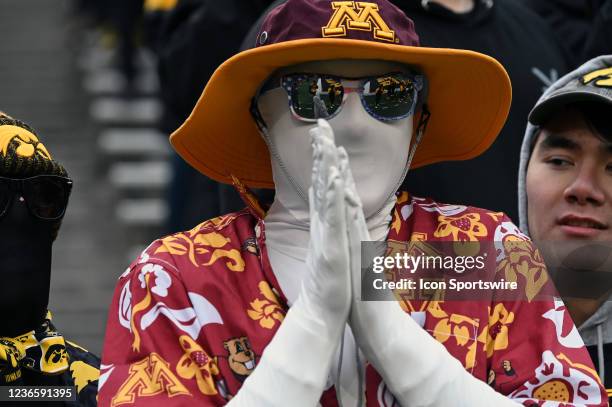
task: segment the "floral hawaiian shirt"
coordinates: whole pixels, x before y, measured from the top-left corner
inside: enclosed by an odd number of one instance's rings
[[[167,236],[152,243],[119,279],[109,314],[99,384],[99,402],[101,406],[161,405],[165,406],[194,405],[217,406],[226,404],[256,367],[260,357],[282,323],[288,309],[287,302],[272,271],[266,250],[264,222],[260,210],[248,209],[206,221],[191,230]],[[445,205],[400,193],[397,200],[387,241],[399,243],[418,240],[458,242],[519,241],[526,243],[497,258],[497,270],[509,280],[520,281],[528,301],[484,301],[402,300],[400,305],[455,357],[469,373],[492,386],[495,390],[526,406],[608,406],[607,397],[583,343],[561,300],[531,301],[545,285],[551,284],[540,256],[528,240],[504,214],[458,205]],[[374,368],[366,365],[365,398],[368,406],[396,406],[393,396]],[[322,394],[321,406],[337,406],[333,385]],[[406,365],[406,374],[414,374],[413,368]]]

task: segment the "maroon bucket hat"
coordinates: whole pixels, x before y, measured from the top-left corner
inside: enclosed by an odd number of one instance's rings
[[[432,114],[427,131],[411,164],[413,168],[441,161],[470,159],[484,152],[493,142],[505,122],[511,101],[511,85],[506,71],[494,58],[471,51],[454,49],[420,47],[414,24],[401,10],[386,0],[359,1],[287,0],[274,5],[262,19],[250,49],[241,52],[224,62],[211,77],[189,118],[171,136],[171,142],[178,153],[190,164],[204,174],[220,182],[231,183],[234,176],[249,187],[274,188],[268,150],[250,113],[250,104],[260,85],[274,72],[280,68],[305,62],[344,59],[393,61],[412,66],[426,75],[429,85],[428,106]]]
[[[301,39],[306,39],[319,37],[324,38],[339,38],[378,42],[411,46],[419,46],[419,39],[414,27],[414,23],[399,8],[387,1],[376,2],[318,1],[285,1],[267,14],[260,27],[254,47]],[[292,22],[287,24],[282,22]],[[330,9],[332,13],[330,18]]]

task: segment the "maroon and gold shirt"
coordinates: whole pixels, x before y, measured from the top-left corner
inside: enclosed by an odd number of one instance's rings
[[[168,236],[153,242],[119,279],[109,314],[99,382],[99,406],[144,406],[223,405],[237,393],[245,379],[253,372],[264,350],[281,324],[288,309],[285,298],[272,271],[266,251],[264,223],[258,210],[248,209],[209,220],[188,231]],[[561,300],[531,301],[550,281],[539,253],[528,242],[497,258],[497,272],[520,282],[525,291],[526,301],[402,301],[401,305],[474,376],[488,383],[497,391],[526,406],[608,406],[607,397],[581,339]],[[471,207],[441,204],[402,193],[398,197],[387,242],[428,241],[498,241],[527,239],[505,215]],[[366,398],[368,406],[389,407],[398,405],[373,366],[366,368]],[[321,406],[337,406],[333,385],[321,397]],[[406,374],[415,374],[414,367],[406,366]]]

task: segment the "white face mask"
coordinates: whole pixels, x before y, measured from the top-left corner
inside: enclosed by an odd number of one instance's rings
[[[381,211],[400,186],[407,171],[406,167],[413,130],[413,115],[404,119],[384,122],[376,119],[366,112],[357,93],[349,93],[339,113],[328,121],[334,132],[337,146],[344,146],[349,155],[350,165],[363,206],[366,219],[373,217]],[[276,190],[276,199],[299,220],[307,220],[307,191],[311,184],[312,162],[312,150],[309,132],[316,124],[299,121],[291,113],[286,92],[281,88],[276,88],[261,95],[258,102],[259,111],[267,126],[265,138],[271,153],[272,167]],[[405,70],[401,64],[383,61],[361,61],[337,60],[305,63],[282,69],[283,73],[307,72],[322,73],[351,78],[380,75]]]

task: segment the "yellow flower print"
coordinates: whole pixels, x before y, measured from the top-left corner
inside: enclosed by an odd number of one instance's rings
[[[402,222],[401,216],[398,209],[402,204],[408,202],[409,198],[409,193],[404,191],[397,197],[396,204],[394,211],[393,218],[394,219],[390,228],[395,231],[395,233],[399,234],[401,228]]]
[[[479,322],[478,320],[464,315],[456,314],[449,314],[445,312],[438,301],[434,301],[428,306],[427,310],[432,317],[439,320],[434,329],[432,335],[439,342],[443,344],[452,337],[453,337],[457,346],[468,349],[465,355],[464,368],[469,369],[474,367],[476,359],[476,338]]]
[[[484,329],[479,338],[479,341],[484,342],[487,354],[487,357],[491,357],[494,351],[502,350],[508,348],[509,326],[514,322],[514,313],[508,311],[502,303],[497,303],[489,317],[488,326]]]
[[[194,229],[186,233],[178,233],[161,239],[163,244],[156,249],[155,253],[169,253],[173,255],[182,256],[187,255],[192,264],[197,268],[201,265],[210,266],[220,259],[225,258],[229,259],[225,264],[228,269],[237,272],[242,272],[245,268],[245,263],[239,250],[233,249],[226,250],[221,248],[231,243],[231,239],[217,232],[199,233]],[[211,253],[208,262],[199,264],[195,255],[203,255]]]
[[[482,237],[487,236],[487,230],[484,224],[480,222],[480,215],[476,213],[469,213],[461,216],[448,216],[440,215],[438,218],[438,227],[434,233],[434,237],[443,237],[452,236],[454,241],[478,241],[477,237]]]
[[[487,216],[488,215],[497,223],[499,223],[502,218],[504,217],[504,213],[502,212],[487,212]]]
[[[275,327],[278,322],[283,322],[285,312],[281,306],[276,296],[267,282],[261,281],[258,286],[261,294],[265,298],[257,298],[250,303],[251,309],[247,310],[248,316],[252,319],[259,322],[260,326],[267,329],[271,329]]]
[[[506,281],[519,283],[519,287],[524,285],[525,289],[525,294],[528,301],[532,301],[548,281],[548,275],[544,261],[540,253],[531,242],[525,241],[504,241],[504,248],[506,255],[504,259],[499,262],[496,272],[502,273]],[[524,282],[519,282],[519,276],[523,276]]]
[[[179,339],[180,345],[184,352],[177,364],[176,371],[180,377],[189,380],[195,378],[198,388],[202,394],[209,395],[214,395],[218,393],[215,384],[215,377],[220,373],[217,362],[217,358],[211,358],[205,350],[188,335],[182,335]]]
[[[195,259],[196,249],[194,243],[188,236],[183,233],[177,233],[177,234],[168,236],[161,239],[162,244],[156,249],[155,254],[162,253],[167,253],[179,256],[187,255],[189,259],[194,266],[199,267]]]
[[[453,335],[458,346],[465,346],[469,341],[472,336],[471,332],[473,328],[478,326],[478,323],[473,319],[469,317],[457,314],[451,314],[450,317],[442,319],[436,324],[433,335],[440,343],[444,343]]]
[[[202,233],[194,235],[193,242],[197,245],[203,245],[215,248],[223,248],[226,244],[231,243],[231,239],[224,236],[216,232],[212,232],[210,233]]]
[[[211,231],[211,230],[218,231],[222,229],[226,226],[230,224],[238,215],[235,213],[220,216],[205,221],[196,226],[187,232],[191,238],[200,233],[205,233]]]
[[[239,251],[235,249],[228,250],[216,249],[212,254],[209,261],[203,265],[208,266],[214,263],[221,258],[228,258],[229,260],[225,264],[228,269],[236,272],[240,272],[244,271],[245,267],[245,263]]]

